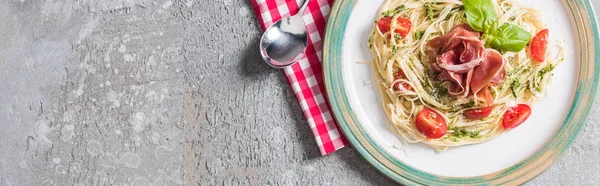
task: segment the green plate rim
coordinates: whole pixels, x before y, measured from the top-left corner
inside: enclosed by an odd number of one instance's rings
[[[576,25],[579,39],[583,47],[579,53],[581,65],[577,89],[569,113],[561,126],[544,146],[526,159],[512,166],[500,171],[482,176],[470,177],[448,177],[431,174],[414,168],[394,158],[373,140],[362,127],[352,107],[345,88],[342,70],[342,55],[345,30],[352,11],[358,0],[339,0],[334,2],[326,29],[323,58],[324,80],[327,94],[334,116],[346,137],[354,147],[363,157],[383,174],[400,183],[411,185],[421,184],[426,185],[454,185],[458,184],[481,185],[516,184],[521,184],[535,177],[544,171],[561,158],[571,145],[584,126],[596,97],[600,68],[600,35],[597,20],[590,0],[563,0],[563,4],[567,6],[571,12]]]

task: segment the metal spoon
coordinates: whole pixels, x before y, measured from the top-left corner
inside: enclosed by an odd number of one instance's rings
[[[293,64],[298,61],[306,47],[308,38],[307,32],[303,18],[303,13],[308,4],[309,0],[306,0],[296,15],[289,17],[285,17],[268,27],[261,37],[260,48],[261,54],[265,62],[272,67],[277,68],[283,68]]]

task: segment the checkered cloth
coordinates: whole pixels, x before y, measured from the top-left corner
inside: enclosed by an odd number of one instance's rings
[[[333,0],[311,0],[303,15],[303,19],[309,34],[309,40],[308,45],[305,51],[305,55],[299,62],[284,69],[286,77],[296,96],[318,145],[322,155],[328,154],[347,145],[347,141],[343,136],[332,116],[331,110],[328,104],[323,79],[323,72],[321,62],[322,58],[323,40],[327,20]],[[263,30],[283,17],[296,14],[304,1],[288,0],[250,0],[256,13],[261,26]]]

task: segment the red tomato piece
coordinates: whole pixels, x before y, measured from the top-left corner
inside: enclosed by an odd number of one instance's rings
[[[377,21],[377,24],[379,29],[382,33],[386,33],[390,30],[391,24],[391,19],[393,18],[387,17],[383,17]]]
[[[404,38],[407,36],[411,29],[412,25],[412,23],[407,19],[400,17],[399,16],[396,20],[396,27],[394,31],[396,33],[400,34],[401,37]],[[377,24],[379,28],[382,33],[386,33],[390,31],[392,21],[392,17],[383,17],[377,21]]]
[[[417,130],[426,136],[426,137],[431,138],[440,138],[444,136],[447,130],[447,124],[442,115],[438,113],[432,109],[426,107],[417,114],[415,123]]]
[[[482,119],[490,115],[493,110],[494,106],[492,104],[492,106],[480,108],[474,109],[470,109],[463,112],[465,113],[463,113],[467,118],[472,119],[478,119],[476,120]]]
[[[400,17],[398,17],[397,22],[396,29],[395,27],[395,32],[400,34],[401,37],[404,38],[407,36],[411,29],[412,25],[412,24],[410,21],[410,20]]]
[[[548,44],[548,33],[549,33],[548,29],[544,29],[534,36],[531,42],[530,47],[531,54],[534,60],[535,60],[541,63],[541,62],[545,61],[546,56],[546,52]]]
[[[527,118],[531,115],[531,109],[528,105],[524,104],[520,104],[518,105],[510,108],[503,114],[502,123],[503,126],[505,130],[513,128],[518,126],[528,119]]]
[[[408,84],[404,82],[396,82],[393,86],[395,89],[403,91],[410,90],[412,91],[413,90],[411,86]],[[407,79],[405,74],[402,70],[398,70],[398,71],[395,76],[395,78],[396,80],[401,79]]]

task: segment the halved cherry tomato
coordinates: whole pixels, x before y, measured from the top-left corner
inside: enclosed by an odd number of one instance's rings
[[[530,47],[532,58],[539,62],[541,62],[545,61],[548,42],[548,29],[544,29],[534,36],[531,42]]]
[[[492,104],[492,106],[480,108],[474,109],[470,109],[463,112],[463,113],[467,118],[472,119],[482,119],[490,115],[493,110],[494,106]]]
[[[447,128],[447,124],[442,115],[433,110],[429,108],[425,107],[424,109],[417,114],[415,123],[417,128],[419,132],[423,133],[426,137],[431,138],[440,138],[446,134]]]
[[[412,92],[412,87],[408,84],[404,82],[396,82],[393,87],[398,90],[402,91],[411,90]],[[395,80],[402,79],[407,79],[405,74],[402,70],[398,70],[398,71],[395,76]]]
[[[518,105],[510,108],[504,113],[502,121],[502,126],[503,124],[504,129],[510,129],[518,126],[524,122],[531,114],[531,109],[528,105],[524,104],[520,104]]]
[[[412,23],[407,19],[400,17],[398,17],[396,21],[396,27],[394,31],[394,32],[400,34],[401,38],[405,38],[408,33],[409,33],[412,26]],[[392,17],[383,17],[377,21],[377,24],[379,28],[382,33],[386,33],[391,30],[390,29],[392,21]]]

